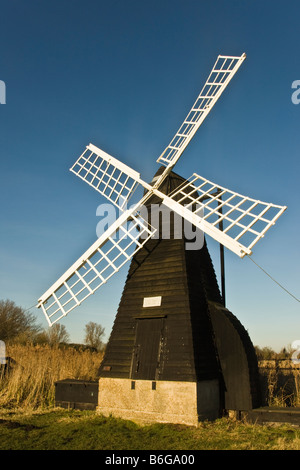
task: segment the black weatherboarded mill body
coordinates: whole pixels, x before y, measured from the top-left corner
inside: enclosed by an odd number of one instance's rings
[[[164,217],[157,238],[149,240],[133,258],[106,351],[99,372],[99,399],[98,408],[100,412],[142,422],[162,421],[196,425],[199,420],[217,418],[227,410],[249,410],[260,405],[257,359],[251,340],[241,323],[223,305],[211,259],[205,241],[201,249],[194,249],[185,238],[176,236],[175,224],[171,222],[171,233],[167,238],[163,238]],[[159,189],[168,195],[185,180],[172,172]],[[148,208],[159,201],[153,198],[148,203]]]

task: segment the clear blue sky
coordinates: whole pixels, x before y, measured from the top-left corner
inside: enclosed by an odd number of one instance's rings
[[[86,145],[91,142],[140,172],[148,181],[158,169],[156,159],[168,144],[195,100],[218,54],[233,55],[247,54],[247,59],[200,129],[176,167],[176,171],[186,178],[195,172],[223,186],[258,199],[288,206],[287,211],[254,250],[253,259],[298,298],[299,293],[299,192],[300,106],[292,103],[292,82],[300,79],[299,23],[300,5],[298,0],[283,1],[223,0],[147,0],[51,0],[0,0],[0,79],[6,83],[6,105],[0,105],[1,210],[0,249],[0,299],[9,298],[26,309],[34,305],[39,297],[96,239],[97,206],[105,201],[100,195],[68,170]],[[299,304],[245,257],[243,261],[226,249],[226,273],[227,305],[248,330],[254,344],[273,347],[276,351],[300,338]],[[63,322],[75,343],[83,340],[85,323],[92,321],[102,324],[109,336],[128,269],[128,264],[112,281],[74,311]],[[209,239],[209,248],[219,276],[218,245]],[[40,309],[31,309],[42,326],[48,327]]]

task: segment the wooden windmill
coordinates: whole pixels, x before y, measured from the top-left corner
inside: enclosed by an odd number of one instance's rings
[[[150,183],[145,182],[137,172],[92,144],[88,145],[70,170],[121,210],[121,215],[39,300],[38,306],[42,308],[50,326],[61,319],[110,279],[127,261],[131,260],[129,271],[105,355],[99,370],[99,394],[98,407],[101,412],[141,421],[156,421],[195,424],[200,420],[217,418],[224,410],[248,410],[260,404],[257,362],[253,346],[247,333],[236,317],[224,307],[224,290],[220,293],[211,259],[203,235],[200,247],[189,243],[182,227],[186,222],[195,229],[195,234],[206,234],[241,257],[250,256],[253,247],[284,211],[286,207],[262,202],[236,193],[213,183],[195,173],[188,180],[172,172],[174,166],[212,108],[245,59],[245,53],[241,57],[219,56],[205,84],[186,118],[169,145],[157,160],[162,165]],[[159,224],[153,222],[153,206],[168,209],[172,217]],[[128,209],[128,201],[137,187],[142,187],[145,193],[140,200]],[[162,233],[165,224],[169,224],[170,232],[166,238]]]

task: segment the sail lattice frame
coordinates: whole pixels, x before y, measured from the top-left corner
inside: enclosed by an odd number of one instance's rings
[[[138,185],[140,174],[102,150],[90,143],[69,170],[91,186],[102,195],[119,208],[123,210],[126,206],[128,199],[132,196]]]
[[[207,80],[195,102],[184,121],[168,146],[156,161],[166,166],[174,166],[189,143],[196,133],[202,123],[229,83],[247,56],[243,54],[237,57],[233,56],[227,56],[219,55]]]
[[[47,290],[39,300],[38,306],[42,308],[50,327],[76,307],[105,283],[128,261],[132,258],[137,251],[153,236],[156,230],[143,220],[135,210],[128,210],[122,214],[120,218],[76,261],[58,280],[54,285]]]
[[[286,206],[282,206],[257,200],[240,194],[225,188],[210,181],[209,180],[194,173],[181,187],[168,196],[186,209],[192,212],[194,216],[198,215],[199,223],[197,223],[197,217],[193,219],[196,224],[206,232],[210,234],[210,229],[213,237],[240,256],[250,255],[253,247],[275,223],[286,209]]]

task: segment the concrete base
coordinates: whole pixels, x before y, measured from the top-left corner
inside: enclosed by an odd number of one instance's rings
[[[140,424],[144,424],[157,422],[166,423],[173,423],[197,426],[199,421],[208,420],[213,420],[219,418],[219,385],[217,380],[204,381],[200,382],[154,381],[144,380],[138,380],[111,378],[100,378],[99,383],[99,394],[97,411],[106,416],[112,415],[121,418],[131,420]]]

